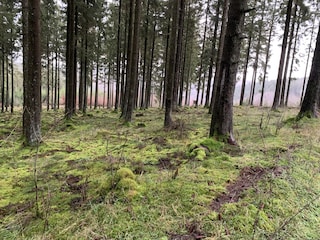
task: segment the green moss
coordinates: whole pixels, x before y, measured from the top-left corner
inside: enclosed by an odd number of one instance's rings
[[[205,149],[201,148],[197,148],[193,150],[191,154],[191,156],[195,158],[196,160],[203,161],[206,157],[207,155]]]
[[[262,239],[273,234],[286,220],[294,216],[291,222],[277,232],[277,239],[317,239],[319,231],[319,201],[311,201],[320,192],[319,161],[319,121],[305,118],[300,123],[283,124],[282,120],[297,116],[297,109],[289,109],[271,112],[266,108],[235,107],[235,136],[242,149],[234,149],[214,139],[207,138],[210,119],[206,109],[199,108],[181,109],[173,114],[173,119],[180,119],[187,127],[188,133],[177,137],[178,131],[167,132],[163,130],[163,111],[159,109],[149,109],[143,112],[144,116],[128,127],[119,122],[119,114],[104,110],[90,111],[88,116],[77,115],[71,120],[69,128],[62,110],[57,112],[43,112],[43,132],[44,144],[40,145],[37,166],[39,204],[42,218],[34,218],[34,209],[19,208],[0,222],[0,239],[94,239],[107,237],[111,239],[170,239],[169,233],[185,236],[191,223],[196,223],[198,228],[209,238],[218,239],[252,239],[255,225],[255,239]],[[9,204],[33,202],[35,198],[33,170],[37,152],[35,148],[23,148],[21,138],[21,113],[12,115],[4,113],[0,115],[0,127],[2,134],[0,138],[0,212]],[[211,202],[221,194],[228,193],[228,185],[236,181],[242,167],[260,166],[265,167],[278,166],[281,173],[269,173],[253,187],[241,193],[239,202],[222,205],[220,215],[210,209]],[[66,180],[69,175],[82,176],[81,180],[70,188]],[[174,168],[160,168],[159,158],[168,159]],[[72,200],[85,198],[81,207],[71,210]],[[87,181],[89,187],[76,190],[76,186],[80,186]],[[295,215],[308,202],[312,203],[302,211]],[[143,129],[137,127],[138,122],[145,123]],[[50,227],[44,229],[46,219]],[[280,126],[282,130],[274,134]],[[173,178],[177,167],[177,176]]]
[[[117,178],[120,182],[121,179],[127,178],[125,179],[130,179],[134,180],[135,178],[135,176],[133,172],[128,168],[122,167],[124,168],[119,168],[121,169],[117,170],[116,175],[116,180]]]
[[[221,150],[224,145],[223,142],[216,141],[216,140],[212,138],[208,138],[201,141],[200,145],[207,148],[210,152],[213,152]]]
[[[130,178],[123,178],[118,182],[117,187],[117,189],[122,190],[137,190],[138,186],[137,182],[134,180]]]

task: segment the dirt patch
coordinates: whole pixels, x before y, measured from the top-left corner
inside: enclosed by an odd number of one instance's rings
[[[158,165],[159,169],[164,170],[171,170],[175,169],[175,166],[172,162],[171,164],[171,160],[168,158],[161,158],[158,160],[157,167]]]
[[[158,136],[154,138],[153,137],[152,142],[157,145],[158,145],[163,147],[167,145],[167,141],[164,137]]]
[[[24,203],[20,203],[10,204],[6,206],[0,208],[0,217],[3,217],[11,214],[15,214],[19,213],[24,212],[31,209],[33,207],[33,203],[31,202],[22,202]]]
[[[197,240],[206,238],[205,234],[201,231],[200,226],[197,222],[190,222],[192,223],[187,223],[186,226],[187,233],[185,234],[176,234],[170,233],[169,236],[169,240]]]
[[[266,168],[258,167],[246,167],[241,170],[239,177],[232,183],[227,186],[227,192],[222,194],[212,201],[211,206],[212,210],[219,212],[221,206],[227,203],[238,202],[243,192],[248,189],[256,185],[259,180],[260,180],[268,174],[271,173],[277,176],[282,175],[283,169],[279,167]]]

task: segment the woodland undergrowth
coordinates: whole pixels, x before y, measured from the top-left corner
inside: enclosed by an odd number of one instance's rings
[[[0,113],[0,239],[159,239],[163,240],[210,239],[318,239],[320,231],[320,122],[316,119],[303,119],[297,122],[294,118],[299,109],[285,109],[275,112],[266,108],[234,107],[234,131],[239,147],[229,146],[208,138],[210,119],[206,109],[186,108],[172,115],[176,123],[170,131],[163,129],[163,112],[160,108],[135,112],[133,123],[123,124],[119,119],[120,114],[106,109],[90,110],[85,115],[79,114],[69,121],[63,119],[63,112],[42,112],[42,143],[36,148],[25,147],[22,140],[21,113]]]

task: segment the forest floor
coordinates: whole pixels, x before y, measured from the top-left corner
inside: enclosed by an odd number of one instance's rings
[[[23,147],[21,123],[21,113],[0,113],[0,239],[156,239],[165,240],[224,239],[319,239],[320,233],[320,121],[313,119],[303,119],[297,123],[294,119],[299,109],[283,109],[279,111],[271,111],[267,108],[234,107],[234,132],[240,147],[229,146],[208,138],[210,119],[206,109],[186,108],[174,114],[175,126],[170,132],[163,129],[164,112],[159,108],[136,112],[132,124],[124,124],[119,121],[119,114],[108,110],[91,110],[85,115],[79,114],[69,121],[63,120],[63,112],[42,112],[42,143],[38,148]]]

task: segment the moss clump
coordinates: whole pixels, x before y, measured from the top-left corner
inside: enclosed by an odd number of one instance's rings
[[[138,183],[134,180],[130,178],[124,178],[120,180],[117,185],[117,189],[122,190],[137,190],[138,186]]]
[[[108,196],[108,192],[112,191],[114,195],[115,196],[119,198],[124,198],[128,200],[131,200],[137,195],[138,191],[139,185],[135,180],[135,176],[133,172],[128,168],[123,167],[119,169],[114,176],[110,176],[109,178],[103,178],[102,181],[97,188],[97,190],[98,194],[102,197]]]
[[[129,168],[123,167],[124,168],[119,168],[121,169],[117,170],[116,174],[116,178],[118,181],[119,182],[120,180],[125,178],[134,180],[135,179],[135,175],[134,174]]]
[[[188,155],[187,153],[188,156],[197,160],[202,161],[213,152],[220,152],[220,148],[221,150],[223,146],[223,143],[217,141],[211,138],[208,138],[203,140],[199,143],[194,143],[189,146]]]
[[[199,161],[203,161],[206,157],[207,156],[206,152],[204,148],[197,148],[193,150],[191,154],[192,157],[195,157],[193,158]]]
[[[211,152],[213,152],[221,150],[224,144],[223,143],[223,142],[216,141],[215,139],[211,138],[206,138],[208,139],[204,139],[200,144],[202,146],[206,148]]]

